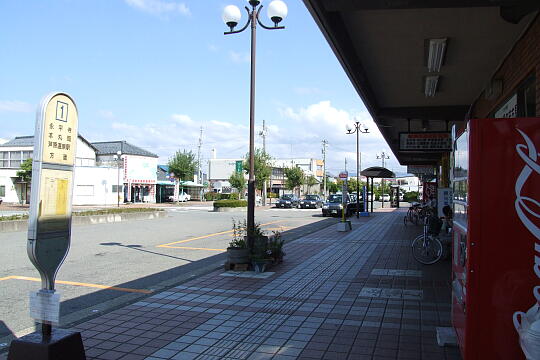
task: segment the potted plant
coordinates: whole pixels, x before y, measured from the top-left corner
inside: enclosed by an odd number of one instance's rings
[[[255,224],[253,233],[254,239],[254,246],[253,253],[251,259],[252,264],[254,271],[259,273],[265,271],[266,267],[272,260],[271,255],[271,251],[268,246],[269,242],[269,237],[265,235],[261,228],[260,229],[260,224]]]
[[[250,253],[248,248],[245,234],[246,230],[245,226],[241,224],[237,224],[233,219],[233,238],[229,245],[227,249],[228,259],[228,264],[245,264],[249,263],[250,257]]]
[[[273,235],[269,239],[267,248],[273,264],[278,264],[282,262],[285,254],[283,250],[283,246],[284,242],[281,232],[277,231],[273,231]]]

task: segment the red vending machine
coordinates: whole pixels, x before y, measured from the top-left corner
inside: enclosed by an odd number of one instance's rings
[[[512,119],[474,119],[469,121],[467,128],[460,133],[454,132],[454,142],[452,180],[454,209],[452,283],[453,293],[452,320],[464,360],[477,359],[504,360],[525,359],[520,334],[523,313],[537,303],[533,289],[540,283],[540,118],[516,118]]]

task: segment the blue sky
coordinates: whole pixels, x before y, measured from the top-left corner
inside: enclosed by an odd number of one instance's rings
[[[178,149],[196,150],[200,127],[203,127],[203,160],[210,157],[212,148],[216,149],[218,158],[242,157],[248,150],[250,47],[249,32],[224,37],[226,28],[221,19],[222,9],[229,4],[244,7],[246,0],[186,0],[182,1],[146,0],[1,0],[0,5],[0,42],[2,49],[0,60],[0,140],[33,133],[36,107],[42,97],[52,91],[64,91],[73,96],[79,109],[80,131],[89,141],[126,140],[158,154],[162,163]],[[256,121],[259,128],[264,118],[268,127],[267,150],[274,157],[321,157],[321,139],[329,140],[327,168],[336,175],[343,168],[344,158],[348,158],[349,170],[355,171],[355,136],[345,135],[345,125],[357,117],[370,128],[371,133],[361,137],[362,167],[380,165],[375,154],[389,150],[343,70],[302,1],[286,0],[290,13],[283,23],[285,30],[269,31],[257,28],[257,49]],[[387,166],[397,171],[402,170],[392,154]],[[271,25],[264,8],[260,19]]]

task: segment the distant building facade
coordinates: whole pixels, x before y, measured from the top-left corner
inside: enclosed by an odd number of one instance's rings
[[[79,134],[77,143],[74,172],[73,205],[111,205],[126,201],[140,201],[155,202],[156,169],[158,156],[124,141],[111,142],[91,143]],[[29,204],[31,183],[25,182],[16,175],[23,161],[33,156],[34,136],[21,136],[0,145],[0,198],[7,203]],[[118,150],[123,151],[120,160],[114,160]]]

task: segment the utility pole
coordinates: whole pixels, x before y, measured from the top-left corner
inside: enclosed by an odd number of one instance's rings
[[[382,167],[385,168],[385,160],[390,158],[389,157],[383,150],[381,153],[382,154],[377,154],[376,157],[377,159],[381,159],[382,161]],[[381,207],[384,208],[384,178],[382,178],[381,183],[381,193],[382,203]]]
[[[263,125],[262,129],[259,133],[263,140],[263,151],[266,155],[266,140],[267,130],[265,124],[265,120],[263,120]],[[266,180],[265,180],[263,184],[262,195],[262,205],[265,206],[266,204],[267,189]],[[270,178],[271,176],[273,174],[270,174]]]
[[[327,186],[326,175],[326,150],[328,143],[328,141],[323,139],[322,144],[323,164],[323,198],[326,199]]]

